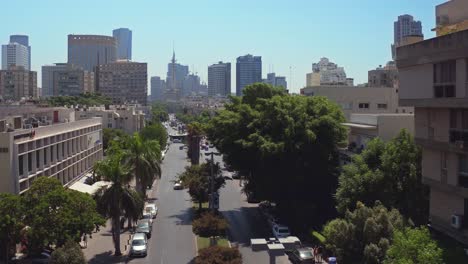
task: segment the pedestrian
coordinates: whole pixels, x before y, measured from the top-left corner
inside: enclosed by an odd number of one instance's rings
[[[84,244],[84,248],[87,248],[87,236],[85,233],[83,239]]]
[[[317,262],[318,260],[317,252],[317,248],[318,247],[314,246],[313,247],[314,261]]]
[[[319,246],[317,249],[317,253],[319,257],[319,261],[322,262],[322,256],[323,250],[322,246]]]
[[[96,231],[96,233],[100,231],[100,229],[99,224],[95,224],[96,229],[95,233]]]

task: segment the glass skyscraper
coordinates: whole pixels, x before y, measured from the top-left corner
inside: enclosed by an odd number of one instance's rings
[[[132,31],[127,28],[121,28],[113,30],[113,37],[116,39],[117,43],[117,59],[122,60],[132,60]]]
[[[236,64],[236,95],[240,97],[245,86],[258,82],[262,82],[262,63],[261,56],[253,56],[249,54],[247,55],[238,57]]]

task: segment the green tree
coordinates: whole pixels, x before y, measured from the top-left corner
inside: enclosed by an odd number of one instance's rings
[[[11,194],[0,193],[0,254],[1,258],[6,260],[5,263],[7,263],[14,250],[12,250],[13,246],[18,242],[19,238],[20,230],[24,227],[23,220],[23,212],[21,200],[19,196]]]
[[[69,106],[74,105],[87,106],[108,105],[112,103],[111,99],[108,98],[97,93],[84,93],[86,94],[81,94],[77,96],[56,96],[47,98],[43,103],[47,104],[50,106]]]
[[[144,141],[142,137],[136,132],[125,144],[125,148],[123,152],[124,161],[128,164],[132,171],[136,181],[136,190],[144,197],[146,197],[146,191],[147,187],[151,186],[156,177],[161,177],[161,169],[160,165],[161,159],[161,150],[158,141],[154,140],[150,140]]]
[[[228,225],[227,221],[223,218],[211,212],[205,212],[198,218],[193,221],[192,227],[194,233],[200,236],[207,237],[217,236],[221,236],[225,235]]]
[[[424,227],[412,229],[410,227],[403,230],[398,230],[394,233],[393,242],[387,252],[387,255],[384,262],[386,264],[438,264],[443,263],[442,254],[442,249],[439,248],[436,242],[432,239],[428,229]]]
[[[120,129],[104,128],[103,131],[103,149],[106,150],[109,148],[113,141],[114,142],[123,142],[127,140],[130,136],[122,130]]]
[[[169,116],[167,110],[167,106],[161,103],[154,103],[152,106],[151,112],[152,114],[152,122],[155,123],[165,122],[169,120]]]
[[[187,126],[187,130],[188,134],[187,139],[187,144],[188,148],[187,155],[191,160],[193,164],[197,164],[199,157],[194,157],[193,158],[192,153],[200,153],[195,148],[199,149],[200,148],[199,144],[201,138],[204,133],[204,128],[202,124],[197,122],[194,122],[188,125]]]
[[[392,207],[396,208],[404,215],[412,219],[415,223],[422,224],[427,223],[428,213],[428,191],[421,181],[421,151],[414,142],[411,135],[403,129],[397,137],[387,143],[377,138],[369,142],[366,148],[361,154],[353,156],[352,162],[344,167],[342,174],[339,178],[339,186],[336,192],[337,210],[343,213],[348,209],[352,209],[356,202],[360,201],[368,205],[377,200],[381,201],[386,207]]]
[[[70,240],[69,239],[63,246],[58,248],[52,253],[51,257],[50,264],[85,264],[87,263],[79,244],[74,241]]]
[[[237,248],[230,248],[218,246],[213,246],[199,250],[199,254],[195,259],[195,264],[242,264],[242,256]]]
[[[107,159],[103,161],[100,161],[96,167],[96,173],[105,180],[111,182],[111,187],[100,189],[95,195],[98,211],[104,216],[111,219],[112,229],[112,236],[115,249],[115,255],[117,256],[121,255],[120,242],[120,217],[128,212],[142,212],[143,206],[142,198],[128,186],[132,178],[132,174],[128,166],[122,165],[123,159],[121,152],[111,156]]]
[[[289,217],[289,221],[296,221],[295,225],[299,227],[305,225],[321,223],[335,213],[333,195],[337,186],[338,164],[338,146],[345,143],[346,129],[340,124],[345,121],[341,108],[324,97],[311,97],[288,95],[283,90],[264,84],[256,84],[245,87],[243,98],[232,98],[230,103],[212,119],[207,127],[207,136],[224,156],[226,163],[246,177],[247,181],[244,191],[254,193],[257,197],[275,202],[284,216]],[[310,223],[310,218],[316,223]]]
[[[363,204],[358,202],[354,211],[347,211],[344,218],[335,219],[326,224],[323,229],[323,234],[325,237],[325,247],[338,257],[340,263],[381,263],[392,241],[394,231],[403,229],[408,224],[399,212],[395,209],[389,210],[379,203],[372,207],[367,207]]]
[[[158,141],[161,150],[165,149],[166,147],[168,137],[167,132],[165,128],[162,124],[158,122],[159,123],[154,123],[148,126],[145,126],[140,132],[141,137],[146,141],[149,140],[154,140]]]

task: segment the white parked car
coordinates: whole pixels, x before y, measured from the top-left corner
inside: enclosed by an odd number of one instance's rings
[[[289,228],[286,226],[281,225],[277,224],[275,225],[274,225],[272,229],[273,235],[277,238],[285,238],[291,235],[290,232]]]
[[[158,212],[158,206],[157,208],[156,204],[152,203],[147,203],[145,206],[144,213],[148,213],[151,214],[153,219],[157,217],[156,216]]]
[[[136,256],[141,256],[146,257],[147,255],[147,239],[146,234],[142,233],[135,233],[133,236],[130,250],[129,254],[131,257]]]
[[[152,226],[153,222],[153,214],[150,212],[144,211],[142,217],[142,219],[146,219],[149,220],[149,221]]]
[[[180,183],[182,182],[175,182],[174,186],[173,187],[174,190],[182,190],[183,188],[182,184]]]

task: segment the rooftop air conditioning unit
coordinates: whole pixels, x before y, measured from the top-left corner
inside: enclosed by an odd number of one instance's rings
[[[462,223],[463,217],[461,215],[457,215],[453,214],[451,217],[451,226],[456,229],[460,229],[462,227]]]

